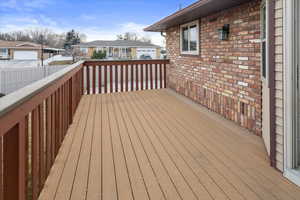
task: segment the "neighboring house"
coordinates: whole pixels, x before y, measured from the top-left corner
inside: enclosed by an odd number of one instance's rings
[[[161,32],[166,34],[167,42],[167,53],[170,60],[170,65],[168,69],[168,86],[180,93],[190,98],[224,117],[237,123],[241,126],[262,137],[270,158],[271,165],[280,171],[293,182],[300,185],[300,99],[299,79],[300,25],[299,16],[300,4],[298,0],[202,0],[195,3],[190,6],[175,13],[146,28],[145,31]]]
[[[93,56],[94,51],[105,51],[107,56],[107,59],[140,59],[146,57],[154,59],[161,58],[161,53],[160,55],[161,47],[153,44],[139,41],[119,40],[111,41],[97,40],[99,41],[94,41],[86,43],[82,43],[78,45],[74,45],[75,48],[79,49],[83,57],[91,58],[92,54]]]
[[[64,50],[62,49],[51,48],[46,46],[42,47],[40,44],[30,43],[32,42],[14,41],[6,41],[0,40],[0,60],[41,60],[43,56],[43,59],[46,59],[58,54]],[[42,52],[42,48],[43,50],[43,55]]]

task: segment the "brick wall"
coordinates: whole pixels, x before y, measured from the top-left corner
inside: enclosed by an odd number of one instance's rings
[[[189,97],[199,103],[250,130],[256,134],[261,136],[261,129],[262,125],[261,112],[262,97],[260,73],[260,0],[254,0],[252,2],[211,15],[200,19],[200,56],[192,56],[180,55],[180,27],[178,26],[168,29],[167,34],[167,46],[168,54],[171,63],[168,69],[168,86],[173,89],[182,94]],[[222,27],[225,24],[230,24],[230,37],[228,41],[219,41],[217,29]]]

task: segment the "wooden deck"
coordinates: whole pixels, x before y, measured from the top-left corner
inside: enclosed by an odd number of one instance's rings
[[[270,167],[262,141],[259,137],[255,136],[199,106],[189,103],[166,90],[151,90],[134,92],[96,95],[86,95],[82,98],[73,123],[70,128],[40,196],[39,200],[67,200],[71,199],[104,200],[140,200],[147,199],[158,200],[162,199],[171,200],[182,199],[186,200],[201,199],[232,199],[267,200],[278,199],[287,200],[300,198],[300,189],[282,177],[280,173]]]

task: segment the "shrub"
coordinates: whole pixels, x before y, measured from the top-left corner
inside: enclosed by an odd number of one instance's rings
[[[106,51],[94,51],[92,57],[90,58],[95,59],[105,59],[106,57]]]

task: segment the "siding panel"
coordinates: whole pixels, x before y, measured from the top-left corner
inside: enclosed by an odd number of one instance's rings
[[[276,81],[276,132],[276,166],[279,170],[283,171],[283,161],[284,149],[283,145],[284,141],[283,134],[283,122],[284,118],[283,111],[284,113],[283,106],[283,93],[284,95],[283,86],[283,72],[284,74],[283,65],[283,0],[276,0],[275,9],[275,23],[276,25],[275,30],[276,38],[275,42],[276,46],[276,73],[275,77]]]

